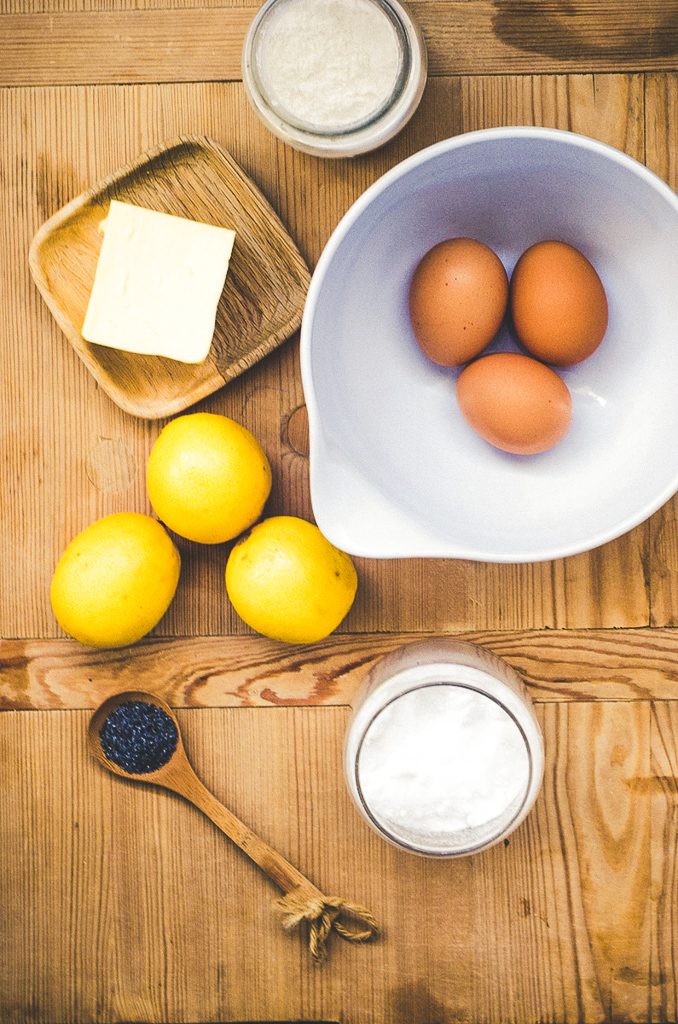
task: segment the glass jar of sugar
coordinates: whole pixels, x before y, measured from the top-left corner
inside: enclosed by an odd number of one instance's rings
[[[544,771],[543,739],[530,699],[519,676],[507,664],[487,650],[449,638],[417,641],[386,656],[374,667],[352,703],[354,711],[345,743],[345,768],[349,789],[361,813],[380,835],[401,848],[427,856],[454,857],[481,851],[505,838],[523,821],[537,798]]]
[[[255,17],[247,33],[243,53],[243,80],[248,97],[262,121],[282,140],[307,153],[329,157],[349,157],[372,150],[388,141],[405,125],[418,106],[426,81],[426,48],[420,29],[398,0],[267,0]]]

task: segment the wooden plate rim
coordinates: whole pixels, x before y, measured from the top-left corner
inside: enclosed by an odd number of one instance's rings
[[[155,420],[175,414],[213,393],[273,351],[297,330],[301,323],[306,292],[310,283],[310,271],[297,246],[277,213],[255,183],[222,145],[207,135],[187,134],[154,146],[98,181],[61,207],[40,226],[31,240],[28,256],[29,269],[38,290],[57,323],[86,367],[108,396],[124,411],[139,418]],[[146,165],[175,150],[191,146],[214,151],[230,168],[275,223],[288,242],[289,252],[289,267],[297,271],[304,296],[288,319],[233,365],[235,372],[224,374],[213,362],[209,372],[188,395],[165,401],[161,410],[150,410],[147,401],[140,403],[129,398],[123,388],[116,387],[114,379],[103,371],[100,363],[92,357],[80,331],[51,293],[40,259],[42,247],[52,234],[76,216],[86,206],[112,186],[140,171]]]

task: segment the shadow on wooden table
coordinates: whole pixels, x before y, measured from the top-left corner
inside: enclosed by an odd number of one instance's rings
[[[463,1010],[458,1013],[433,998],[427,986],[422,980],[413,984],[405,984],[395,989],[390,993],[391,1005],[391,1011],[393,1019],[411,1024],[453,1024],[457,1020],[468,1020],[467,1010]]]
[[[658,13],[658,4],[653,0],[639,0],[633,6],[633,17],[624,21],[623,25],[615,24],[604,10],[596,12],[594,4],[587,8],[572,0],[561,0],[544,9],[543,0],[492,0],[497,11],[492,20],[493,29],[498,38],[510,45],[524,51],[562,58],[578,58],[607,57],[611,60],[627,58],[631,55],[641,62],[678,53],[678,10],[674,4],[666,3],[664,10]]]

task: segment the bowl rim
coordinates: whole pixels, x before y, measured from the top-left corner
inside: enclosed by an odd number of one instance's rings
[[[489,140],[498,141],[520,138],[544,139],[594,152],[622,166],[643,180],[678,212],[678,196],[670,186],[644,164],[613,146],[587,136],[561,129],[527,126],[511,126],[476,130],[439,141],[418,151],[392,167],[364,191],[341,218],[325,245],[312,275],[303,313],[300,336],[300,356],[302,383],[309,421],[309,451],[311,503],[318,527],[332,541],[332,527],[325,524],[314,496],[317,492],[316,470],[321,420],[312,372],[312,336],[319,295],[333,257],[351,228],[375,198],[412,170],[440,154]],[[416,550],[416,544],[407,550],[375,550],[359,545],[342,545],[351,555],[369,558],[452,558],[483,562],[514,564],[548,561],[589,551],[623,535],[648,519],[678,491],[678,466],[672,478],[659,494],[636,511],[621,518],[605,529],[583,535],[580,540],[567,544],[554,544],[531,551],[516,549],[502,553],[478,549],[466,550],[451,542],[427,553]]]

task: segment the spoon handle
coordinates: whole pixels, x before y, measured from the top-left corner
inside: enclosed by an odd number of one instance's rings
[[[295,928],[304,921],[309,925],[309,948],[314,959],[321,962],[326,956],[326,942],[333,928],[345,940],[351,942],[364,942],[375,938],[380,932],[372,914],[365,908],[334,896],[327,897],[305,876],[280,854],[245,825],[212,794],[194,772],[188,761],[184,760],[180,769],[165,776],[162,784],[190,801],[207,815],[213,823],[282,889],[285,895],[278,900],[276,905],[283,913],[283,926],[287,929]]]
[[[185,770],[163,783],[195,805],[236,845],[280,887],[286,895],[294,890],[300,895],[325,899],[320,890],[295,867],[273,848],[256,834],[218,800],[191,769],[189,773]]]

